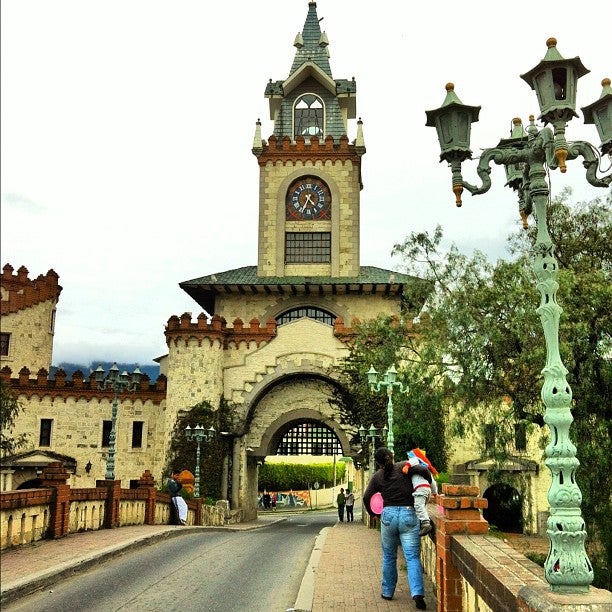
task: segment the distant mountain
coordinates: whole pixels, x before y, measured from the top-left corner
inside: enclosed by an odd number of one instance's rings
[[[63,369],[70,378],[74,372],[80,370],[86,378],[88,377],[91,371],[95,371],[100,364],[107,373],[112,366],[114,362],[106,361],[93,361],[88,365],[67,362],[63,362],[55,366],[51,366],[49,374],[50,379],[54,379],[55,373],[59,369]],[[159,365],[142,365],[135,363],[117,363],[120,372],[126,371],[131,374],[137,366],[143,374],[147,374],[151,381],[155,381],[159,375]]]

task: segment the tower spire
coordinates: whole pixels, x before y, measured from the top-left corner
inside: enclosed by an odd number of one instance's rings
[[[294,44],[296,48],[296,52],[289,76],[293,74],[305,63],[309,61],[314,63],[326,74],[332,78],[327,47],[329,43],[326,33],[321,31],[320,22],[323,20],[318,18],[316,2],[310,1],[307,15],[302,32],[297,34]]]

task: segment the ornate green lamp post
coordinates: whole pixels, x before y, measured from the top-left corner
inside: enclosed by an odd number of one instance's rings
[[[207,431],[202,425],[198,425],[192,428],[188,425],[185,429],[185,433],[187,440],[195,440],[197,444],[196,455],[195,473],[194,494],[195,499],[200,497],[200,465],[201,443],[204,441],[211,441],[215,436],[216,430],[211,426]]]
[[[374,463],[374,458],[375,444],[377,439],[384,440],[387,430],[386,426],[379,431],[372,423],[368,431],[363,425],[359,427],[358,433],[361,443],[366,446],[370,447],[369,457],[370,455],[370,478],[373,473],[375,468]]]
[[[115,464],[116,430],[116,424],[118,408],[118,393],[128,391],[135,391],[138,387],[142,374],[137,366],[131,376],[125,370],[119,375],[119,368],[115,362],[106,375],[101,363],[95,371],[95,380],[98,386],[102,390],[111,389],[114,393],[112,407],[111,426],[111,430],[109,438],[109,448],[107,456],[105,479],[110,480],[114,480],[115,476],[114,470]]]
[[[559,318],[562,310],[556,300],[558,267],[547,225],[547,207],[549,191],[546,179],[547,168],[566,172],[566,161],[582,157],[587,180],[592,186],[607,187],[612,181],[612,174],[598,178],[599,154],[590,143],[582,141],[567,142],[565,138],[566,123],[575,116],[576,81],[588,72],[578,57],[566,60],[557,52],[555,38],[547,39],[548,52],[540,63],[521,77],[536,91],[541,112],[539,120],[553,127],[536,128],[532,115],[527,130],[523,130],[519,120],[515,119],[511,137],[482,152],[477,169],[482,185],[477,187],[465,182],[461,175],[461,162],[470,158],[469,141],[470,123],[477,121],[479,108],[462,105],[455,93],[453,84],[446,85],[447,95],[442,107],[427,112],[427,126],[436,126],[441,148],[440,159],[449,163],[452,171],[452,188],[460,207],[463,188],[475,195],[486,193],[491,186],[490,163],[505,165],[508,180],[507,184],[517,192],[521,217],[525,226],[529,214],[533,212],[537,226],[537,235],[533,250],[533,267],[541,300],[538,309],[544,331],[547,353],[541,396],[545,406],[545,420],[551,432],[550,442],[546,449],[546,463],[552,474],[552,483],[548,493],[550,512],[547,529],[551,547],[545,563],[545,576],[553,591],[572,593],[586,592],[593,580],[593,570],[584,548],[586,533],[580,507],[582,495],[574,477],[580,462],[576,459],[576,449],[569,436],[572,394],[559,353]],[[583,109],[586,123],[595,123],[602,140],[601,148],[602,154],[610,154],[612,147],[612,92],[609,79],[603,79],[604,91],[598,101]]]
[[[384,388],[388,397],[387,410],[388,427],[387,442],[387,447],[394,453],[393,415],[393,405],[392,398],[394,387],[398,388],[400,392],[406,392],[409,390],[399,381],[397,381],[397,372],[393,364],[391,365],[384,374],[382,380],[378,381],[378,373],[372,365],[367,373],[371,391],[378,392]]]

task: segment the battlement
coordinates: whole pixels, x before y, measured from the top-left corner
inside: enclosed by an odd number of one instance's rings
[[[245,327],[242,319],[236,318],[233,322],[233,327],[227,327],[226,319],[218,315],[214,315],[209,323],[205,314],[201,313],[197,318],[197,322],[191,322],[191,313],[183,313],[180,318],[175,315],[169,318],[165,331],[166,340],[168,345],[171,341],[175,342],[182,338],[187,340],[190,336],[197,338],[199,342],[206,338],[212,341],[219,340],[225,349],[230,343],[255,342],[258,346],[263,342],[267,342],[276,336],[276,323],[274,319],[269,319],[264,327],[256,317],[250,320],[249,327]]]
[[[8,294],[8,299],[0,300],[0,312],[2,316],[28,308],[47,301],[57,302],[62,289],[58,282],[59,277],[53,269],[49,270],[46,275],[40,275],[35,279],[29,279],[27,267],[23,266],[19,268],[16,275],[13,274],[14,269],[9,263],[3,267],[1,277],[0,275],[2,289]]]
[[[309,161],[315,162],[320,161],[324,163],[327,161],[348,160],[352,161],[356,164],[360,164],[361,155],[354,144],[350,144],[347,135],[341,136],[337,143],[329,134],[322,143],[317,136],[311,136],[308,143],[301,134],[293,141],[290,137],[286,136],[279,140],[275,135],[271,135],[267,143],[262,141],[261,151],[257,150],[258,165],[263,166],[270,162],[280,161],[284,162]]]
[[[277,326],[275,319],[269,319],[263,327],[258,318],[250,319],[248,328],[244,326],[244,322],[239,318],[234,319],[232,327],[228,327],[226,319],[218,315],[214,315],[209,323],[205,314],[201,313],[198,317],[196,322],[192,322],[190,313],[183,313],[180,318],[175,315],[169,319],[165,330],[165,334],[168,346],[171,341],[176,342],[180,339],[197,338],[199,342],[205,338],[212,340],[219,340],[223,348],[227,348],[229,344],[234,343],[238,345],[243,342],[248,344],[254,341],[258,346],[263,342],[268,342],[276,336]],[[342,317],[337,317],[334,323],[334,335],[345,342],[355,335],[354,329],[345,326]]]
[[[70,379],[62,368],[57,370],[54,379],[50,379],[48,372],[45,368],[41,368],[37,373],[35,378],[30,378],[31,372],[27,367],[23,367],[16,378],[12,378],[12,370],[6,365],[0,371],[0,379],[9,386],[15,395],[24,395],[29,399],[33,396],[51,396],[52,400],[73,397],[91,399],[113,398],[114,394],[113,389],[100,389],[95,380],[94,371],[86,378],[81,371],[75,371]],[[119,394],[123,397],[130,397],[144,402],[149,400],[154,404],[159,404],[166,398],[167,382],[166,375],[160,374],[155,383],[150,383],[149,377],[145,374],[134,392],[125,391]]]

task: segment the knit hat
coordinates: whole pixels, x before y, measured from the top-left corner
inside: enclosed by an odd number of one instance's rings
[[[406,474],[409,470],[409,466],[422,465],[428,468],[434,476],[438,476],[438,471],[436,469],[427,458],[424,450],[416,448],[407,453],[408,458],[408,462],[406,466],[404,466],[403,470]]]

